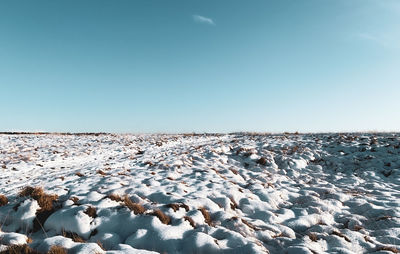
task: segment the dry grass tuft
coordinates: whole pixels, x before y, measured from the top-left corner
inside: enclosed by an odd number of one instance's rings
[[[179,203],[170,203],[172,204],[167,204],[166,207],[171,208],[174,210],[175,213],[178,209],[179,211],[179,208],[183,208],[187,211],[189,211],[189,207],[185,204],[183,203],[177,204]]]
[[[124,199],[120,196],[117,194],[111,194],[106,197],[114,201],[119,202],[124,201]]]
[[[171,218],[160,210],[158,209],[153,212],[151,213],[150,214],[155,216],[159,218],[159,219],[163,224],[167,224],[167,225],[171,223]]]
[[[259,158],[256,162],[261,165],[265,166],[267,164],[267,160],[263,157]]]
[[[19,196],[24,197],[28,197],[28,196],[36,200],[41,208],[40,208],[39,212],[53,211],[53,203],[58,200],[58,195],[52,194],[54,195],[46,194],[41,187],[34,187],[28,186],[26,187],[20,191]]]
[[[249,227],[250,228],[256,231],[261,230],[258,228],[257,227],[246,220],[245,219],[241,219],[243,223]]]
[[[93,218],[96,218],[97,216],[96,208],[92,206],[89,206],[84,212],[84,213]]]
[[[104,172],[105,171],[99,170],[96,172],[101,175],[105,176],[108,174]]]
[[[371,238],[365,235],[364,238],[365,241],[371,243],[375,243],[370,239]]]
[[[45,211],[49,211],[53,210],[53,202],[55,202],[58,198],[58,196],[56,195],[52,195],[44,194],[43,196],[39,197],[39,199],[37,201],[39,205],[42,208],[38,211],[42,212]]]
[[[36,251],[31,248],[26,244],[22,245],[14,245],[8,246],[6,250],[2,251],[1,254],[40,254],[40,253]]]
[[[231,204],[230,205],[231,209],[234,210],[238,208],[238,204],[236,202],[233,198],[234,197],[230,197]]]
[[[62,236],[72,239],[74,242],[83,243],[87,242],[81,237],[77,234],[76,233],[63,230],[62,231]]]
[[[134,212],[135,215],[139,214],[143,214],[146,210],[141,204],[135,203],[126,195],[124,198],[124,202],[125,206],[129,208],[130,210]]]
[[[400,253],[400,252],[397,248],[390,246],[384,246],[380,247],[376,250],[379,251],[390,251],[394,253]]]
[[[319,241],[318,240],[318,236],[314,233],[309,233],[308,235],[311,240],[315,242]]]
[[[274,240],[275,238],[284,237],[289,237],[283,233],[279,233],[281,234],[279,234],[273,236]]]
[[[188,221],[193,228],[196,228],[196,225],[194,221],[191,217],[187,216],[184,216],[184,220]]]
[[[376,219],[376,221],[384,220],[388,220],[392,218],[392,216],[386,215],[384,216],[382,216]]]
[[[52,246],[47,254],[67,254],[67,250],[64,248],[60,246]]]
[[[75,197],[71,197],[70,200],[73,201],[74,205],[79,205],[79,198],[74,196]]]
[[[210,226],[212,226],[212,220],[210,215],[208,211],[203,207],[202,207],[198,209],[202,214],[205,219],[205,222]]]
[[[44,195],[44,192],[42,188],[40,187],[34,187],[28,186],[24,188],[19,192],[19,196],[22,197],[31,197],[35,199],[37,199],[41,196]]]
[[[5,195],[1,194],[0,195],[0,207],[5,205],[8,204],[8,199]]]
[[[179,210],[180,207],[179,204],[173,203],[169,204],[167,204],[166,207],[171,208],[174,210],[175,213],[178,209]]]
[[[239,171],[238,173],[238,170],[231,168],[230,169],[230,170],[233,174],[238,175]]]
[[[351,241],[348,237],[341,233],[337,231],[333,231],[332,234],[343,238],[348,242],[352,242]]]

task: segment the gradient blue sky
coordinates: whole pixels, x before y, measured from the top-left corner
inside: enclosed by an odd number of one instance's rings
[[[172,1],[152,0],[134,1],[84,0],[60,1],[56,0],[36,1],[0,0],[0,131],[54,131],[159,132],[301,131],[305,132],[326,131],[400,131],[400,0],[308,0],[244,1],[220,0],[198,1],[188,0]]]

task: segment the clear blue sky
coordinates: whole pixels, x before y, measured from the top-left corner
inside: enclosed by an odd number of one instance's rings
[[[124,1],[94,0],[34,0],[2,0],[0,4],[0,131],[61,131],[152,132],[305,131],[355,131],[372,130],[400,131],[400,0],[300,0],[252,1],[214,0],[204,1],[182,0],[178,1],[128,0]]]

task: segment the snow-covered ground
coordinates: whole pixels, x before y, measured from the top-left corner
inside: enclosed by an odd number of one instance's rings
[[[72,253],[188,253],[393,253],[400,250],[400,135],[388,134],[305,134],[257,135],[243,134],[219,135],[0,135],[0,194],[5,196],[0,197],[0,251],[17,244],[28,244],[30,248],[45,253],[53,246],[60,246]]]

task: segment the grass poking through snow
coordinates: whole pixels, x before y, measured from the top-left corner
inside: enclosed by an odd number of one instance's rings
[[[161,222],[168,225],[169,224],[171,223],[171,218],[160,210],[158,209],[153,212],[149,214],[156,216],[157,217],[158,217]]]
[[[67,254],[67,250],[65,248],[58,246],[52,246],[47,254]]]
[[[202,207],[198,209],[202,214],[204,218],[206,223],[210,226],[212,226],[212,220],[210,215],[208,211],[203,207]]]
[[[26,244],[22,245],[14,245],[8,246],[6,250],[0,252],[2,254],[40,254],[40,253],[36,251],[31,248]]]
[[[124,198],[124,202],[125,206],[129,208],[130,210],[134,212],[135,215],[139,214],[143,214],[146,210],[142,205],[134,202],[126,195]]]
[[[0,207],[5,205],[8,204],[8,198],[4,195],[0,194]]]

